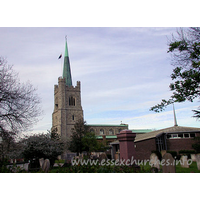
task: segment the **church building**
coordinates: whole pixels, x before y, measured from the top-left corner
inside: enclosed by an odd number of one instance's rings
[[[69,139],[71,134],[71,130],[76,122],[80,119],[84,119],[82,106],[81,103],[81,82],[77,80],[76,86],[73,86],[72,82],[72,78],[70,64],[69,55],[68,50],[67,41],[66,39],[65,50],[63,70],[63,76],[58,78],[58,85],[54,85],[54,110],[52,116],[52,129],[57,129],[58,134],[60,134],[63,139]],[[94,125],[88,125],[90,128],[90,132],[94,132],[97,136],[103,136],[107,138],[111,138],[124,129],[128,129],[128,124],[112,125],[104,125],[96,124]]]

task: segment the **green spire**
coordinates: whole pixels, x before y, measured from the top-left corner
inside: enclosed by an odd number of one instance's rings
[[[63,70],[63,78],[67,79],[66,80],[66,85],[68,86],[72,86],[72,82],[71,73],[70,64],[68,51],[67,42],[67,38],[66,38],[65,53],[64,61]]]

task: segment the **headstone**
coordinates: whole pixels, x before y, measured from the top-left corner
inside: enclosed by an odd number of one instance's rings
[[[105,153],[102,153],[99,157],[99,159],[100,163],[103,159],[106,160],[107,160],[107,157]]]
[[[162,168],[162,172],[165,173],[175,173],[175,161],[170,153],[166,153],[166,155],[165,153],[161,161]]]
[[[154,153],[153,152],[150,156],[150,160],[149,165],[150,163],[151,167],[158,168],[156,169],[160,170],[160,160],[159,160],[157,155]]]
[[[24,163],[23,167],[25,171],[28,171],[29,169],[29,164],[31,163]]]
[[[182,155],[180,159],[180,161],[181,167],[185,168],[189,168],[187,157],[187,156]]]
[[[191,154],[191,158],[193,162],[196,162],[196,158],[195,154]]]
[[[46,174],[48,172],[50,167],[50,163],[49,159],[45,159],[43,165],[42,164],[42,169]]]
[[[87,152],[85,151],[83,151],[82,154],[83,158],[85,156],[87,156]]]
[[[65,157],[65,163],[71,163],[71,161],[76,155],[76,153],[67,153]]]
[[[166,150],[161,150],[161,152],[162,158],[166,152]]]
[[[196,158],[197,166],[198,170],[200,170],[200,154],[196,154]]]
[[[41,169],[44,162],[44,158],[40,158],[42,159],[39,159],[40,167]]]

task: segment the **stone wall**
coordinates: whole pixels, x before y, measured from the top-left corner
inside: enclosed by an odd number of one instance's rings
[[[71,130],[78,119],[83,119],[83,112],[81,104],[81,86],[79,81],[77,81],[77,86],[73,87],[74,86],[66,86],[65,82],[65,78],[58,77],[58,85],[54,85],[54,111],[52,115],[52,129],[57,127],[58,132],[61,136],[61,137],[66,139],[70,137],[71,133]]]

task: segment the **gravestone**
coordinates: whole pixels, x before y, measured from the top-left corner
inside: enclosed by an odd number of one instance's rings
[[[191,158],[193,162],[196,162],[196,155],[195,154],[191,154]]]
[[[65,163],[71,163],[71,161],[76,155],[76,153],[67,153],[65,156]]]
[[[160,160],[159,160],[157,155],[154,153],[153,152],[150,156],[150,160],[149,165],[150,163],[151,167],[158,168],[156,169],[160,170]]]
[[[196,154],[196,158],[197,166],[198,170],[200,170],[200,154]]]
[[[42,164],[42,169],[46,174],[48,172],[50,167],[50,163],[49,159],[45,159],[43,165]]]
[[[106,160],[107,160],[107,155],[105,153],[101,153],[103,154],[100,154],[99,159],[100,163],[103,159]]]
[[[40,167],[41,169],[44,162],[44,158],[40,158],[42,159],[39,159]]]
[[[23,165],[23,169],[26,171],[29,171],[29,163],[24,163]]]
[[[161,162],[162,168],[162,172],[165,173],[175,173],[175,161],[170,153],[168,153],[164,154],[164,155]]]
[[[162,158],[166,152],[166,150],[161,150],[161,152]]]
[[[181,167],[185,168],[189,168],[187,156],[182,155],[180,159],[180,161]]]
[[[83,158],[85,156],[87,156],[87,152],[85,151],[83,151],[82,154]]]

